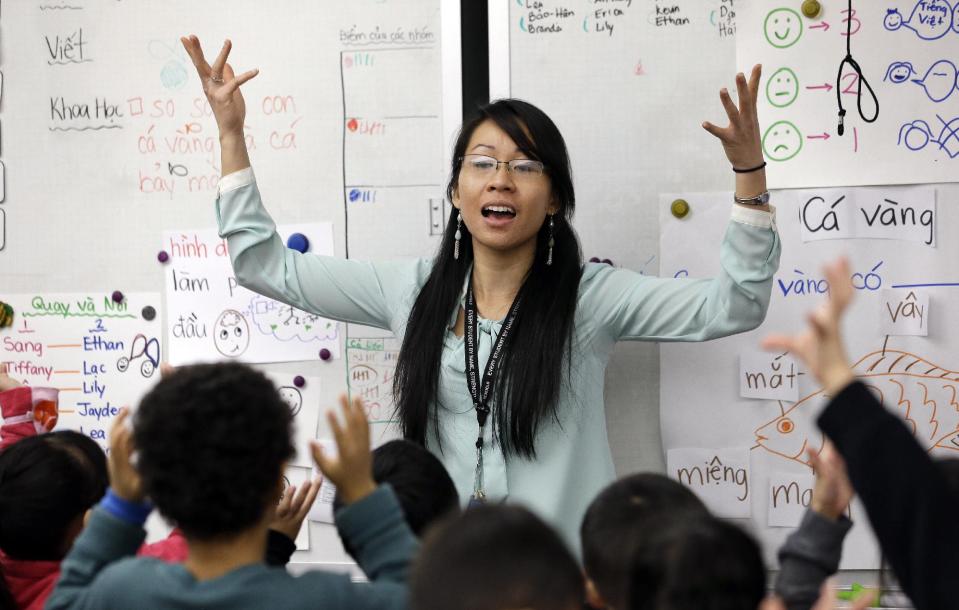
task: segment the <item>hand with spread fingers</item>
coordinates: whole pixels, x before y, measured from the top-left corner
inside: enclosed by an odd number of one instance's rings
[[[374,491],[376,487],[372,472],[372,458],[369,425],[361,398],[356,397],[351,401],[344,395],[340,396],[342,424],[332,410],[326,414],[337,446],[338,454],[335,458],[325,454],[321,446],[315,442],[311,443],[312,454],[316,463],[326,478],[336,485],[341,498],[348,504],[360,500]]]
[[[131,456],[134,450],[133,431],[128,423],[130,412],[129,407],[123,407],[115,419],[109,434],[109,448],[108,465],[110,484],[113,491],[118,497],[131,502],[142,503],[145,498],[141,477],[131,462]]]
[[[764,163],[757,109],[757,103],[761,74],[761,66],[757,64],[752,70],[748,81],[743,73],[736,74],[736,82],[738,97],[738,107],[733,101],[727,89],[723,88],[720,92],[720,98],[730,123],[725,127],[720,127],[707,121],[702,124],[703,128],[721,141],[727,157],[734,168],[745,169],[757,167]]]
[[[321,480],[306,481],[298,490],[294,485],[285,490],[283,497],[275,509],[273,520],[269,523],[269,528],[283,534],[289,538],[295,540],[315,500],[321,485]]]
[[[829,287],[829,299],[808,316],[808,329],[795,335],[775,334],[766,337],[761,344],[765,349],[778,352],[787,351],[801,359],[822,385],[828,395],[834,395],[844,388],[854,377],[842,341],[840,322],[853,297],[850,268],[847,260],[841,259],[823,268]]]
[[[202,83],[204,92],[214,114],[221,136],[236,135],[242,137],[246,110],[244,100],[239,87],[258,74],[258,69],[250,70],[237,76],[227,60],[233,44],[227,39],[211,67],[206,61],[198,38],[194,34],[187,37],[182,37],[181,42],[192,60]]]

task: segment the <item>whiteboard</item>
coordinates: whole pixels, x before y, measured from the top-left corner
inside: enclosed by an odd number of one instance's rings
[[[450,133],[460,122],[458,37],[458,3],[446,2],[441,20],[441,0],[359,0],[347,3],[313,3],[302,0],[208,2],[124,0],[43,0],[5,3],[3,14],[2,164],[6,174],[0,213],[4,228],[0,254],[2,295],[94,294],[98,301],[118,290],[136,301],[136,311],[147,304],[155,308],[164,330],[171,324],[163,298],[165,269],[156,256],[165,247],[164,232],[215,229],[213,205],[220,169],[215,125],[179,36],[198,34],[210,58],[228,36],[235,45],[229,62],[239,71],[257,67],[261,74],[243,88],[248,108],[246,131],[254,169],[266,204],[278,223],[332,223],[332,247],[337,256],[388,258],[430,255],[438,242],[432,224],[449,212],[442,202]],[[321,407],[334,406],[338,393],[348,390],[350,351],[373,352],[372,369],[387,375],[393,362],[387,339],[340,325],[338,358],[258,366],[290,381],[298,374],[318,381]],[[350,566],[331,525],[310,524],[310,550],[295,552],[293,564],[322,564],[347,570]],[[384,385],[364,378],[362,392],[375,392]],[[444,97],[444,81],[451,87],[453,101]]]
[[[734,178],[720,145],[699,127],[705,119],[724,126],[726,120],[717,93],[724,86],[735,92],[734,74],[758,59],[765,64],[764,84],[770,75],[769,54],[742,52],[737,64],[736,46],[743,27],[756,25],[742,20],[743,0],[671,1],[667,2],[520,0],[490,3],[497,25],[491,31],[491,45],[508,44],[508,58],[489,68],[493,94],[523,98],[539,106],[556,121],[569,146],[579,205],[574,223],[582,241],[585,257],[609,258],[617,265],[652,274],[673,275],[687,260],[703,277],[714,272],[722,231],[728,221]],[[706,362],[721,361],[734,377],[705,384],[732,395],[731,404],[748,403],[729,388],[736,378],[740,342],[756,342],[757,334],[698,345],[619,344],[610,362],[606,380],[606,416],[615,466],[620,475],[641,470],[666,471],[662,429],[681,429],[684,421],[713,421],[719,411],[702,386],[688,383],[689,374],[701,375]],[[940,269],[957,255],[947,244],[935,248],[876,239],[803,243],[798,235],[798,213],[789,190],[773,192],[784,234],[783,264],[777,278],[789,285],[795,267],[813,273],[828,255],[848,250],[860,267],[877,255],[887,261],[881,270],[899,278],[917,274],[910,267]],[[845,151],[821,158],[809,155],[810,169],[769,174],[784,186],[846,186],[837,174],[852,176],[847,184],[878,184],[952,180],[937,173],[951,158],[936,147],[899,153],[894,162],[863,169],[877,133],[855,116],[855,98],[846,96],[847,124],[856,126],[859,142],[873,142],[856,157]],[[881,92],[883,73],[897,50],[908,50],[921,77],[928,63],[954,55],[959,35],[952,30],[933,41],[923,40],[905,26],[873,37],[885,46],[878,60],[870,47],[852,47],[874,88]],[[834,80],[842,52],[839,9],[829,5],[822,19],[832,20],[828,46],[818,47],[810,36],[801,63],[815,67],[814,77]],[[904,337],[893,343],[902,350],[920,349],[949,368],[948,352],[955,353],[956,340],[933,321],[928,338]],[[694,424],[687,435],[669,439],[669,446],[726,450],[752,447],[753,431],[770,416],[738,440],[698,435]],[[935,110],[919,84],[905,83],[884,107],[892,109],[896,121],[913,110],[927,114]],[[851,552],[843,568],[875,568],[877,557],[861,527],[851,538]],[[801,476],[806,468],[794,463],[776,464],[769,451],[749,451],[751,464],[773,460],[760,475],[765,486],[771,474]],[[782,308],[782,299],[774,299],[765,328],[795,328],[799,307]],[[681,195],[696,207],[682,231],[672,230],[668,204]],[[949,185],[934,185],[943,228],[949,225],[955,190]],[[760,532],[769,565],[788,528],[766,528]],[[916,2],[882,2],[863,11],[868,17],[896,7],[907,19]],[[835,130],[835,90],[815,108]],[[855,354],[874,346],[873,334],[854,338]],[[931,295],[931,307],[955,298],[945,287]],[[768,108],[759,108],[762,128],[778,120]],[[852,146],[851,127],[844,140],[829,139],[832,148]],[[751,0],[750,5],[765,13],[779,4]],[[795,108],[814,98],[815,90],[803,90]],[[857,304],[876,322],[875,305]],[[817,173],[815,168],[830,164],[831,174]],[[939,108],[959,102],[953,93]],[[865,31],[853,42],[870,43]],[[892,252],[907,257],[892,265]],[[758,415],[743,416],[747,428]],[[764,504],[753,513],[766,519]],[[877,172],[888,178],[872,179]]]

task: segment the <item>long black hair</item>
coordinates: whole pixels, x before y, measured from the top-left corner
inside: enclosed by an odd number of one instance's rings
[[[517,297],[522,299],[511,333],[501,353],[501,363],[493,391],[493,431],[505,454],[535,458],[535,438],[540,425],[549,417],[558,421],[557,403],[562,385],[568,383],[575,310],[583,263],[580,244],[570,223],[576,206],[570,164],[565,141],[553,121],[537,107],[521,100],[505,99],[480,107],[476,116],[463,125],[454,147],[447,197],[452,200],[459,180],[461,161],[473,133],[483,122],[492,121],[510,137],[527,157],[544,162],[557,212],[554,217],[552,265],[546,265],[549,236],[548,222],[544,222],[538,234],[534,260]],[[430,422],[441,449],[437,392],[447,322],[458,305],[465,277],[474,259],[470,232],[463,224],[459,259],[453,258],[456,215],[451,214],[428,280],[418,294],[410,314],[396,368],[393,389],[404,437],[424,445]]]

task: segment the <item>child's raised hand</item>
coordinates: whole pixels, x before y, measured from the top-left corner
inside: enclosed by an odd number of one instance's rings
[[[767,336],[762,342],[763,348],[773,351],[788,351],[801,359],[820,382],[828,394],[835,395],[854,378],[846,356],[841,334],[840,323],[843,315],[852,299],[853,292],[848,261],[842,258],[824,267],[824,272],[829,284],[829,299],[808,316],[808,326],[806,330],[795,335],[775,334]]]
[[[307,481],[297,490],[295,486],[286,489],[283,498],[275,509],[273,520],[269,523],[269,529],[277,531],[294,540],[297,536],[307,515],[315,500],[321,485],[321,479]]]
[[[824,444],[822,450],[818,453],[812,449],[807,450],[809,463],[815,471],[816,478],[810,507],[817,513],[836,521],[849,504],[854,494],[854,490],[847,476],[845,462],[836,450],[832,443],[827,440]]]
[[[22,384],[9,376],[7,366],[6,364],[0,364],[0,392],[2,392],[19,387],[22,385]]]
[[[369,427],[361,398],[355,397],[351,403],[345,395],[341,395],[340,400],[343,421],[342,425],[332,410],[327,413],[327,418],[338,448],[338,456],[334,458],[325,454],[318,442],[311,442],[311,448],[314,459],[322,472],[337,488],[343,501],[348,504],[359,500],[374,491],[376,487],[372,474],[372,460]]]
[[[118,497],[131,502],[142,503],[145,497],[141,477],[131,462],[131,456],[134,450],[133,433],[127,422],[129,418],[130,412],[128,407],[123,407],[115,419],[109,434],[109,444],[110,450],[108,458],[110,485],[113,491]]]

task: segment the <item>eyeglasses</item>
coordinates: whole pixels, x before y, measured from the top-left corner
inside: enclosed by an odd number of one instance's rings
[[[485,155],[470,154],[460,157],[463,169],[472,175],[489,179],[497,173],[500,164],[506,165],[508,172],[516,179],[534,179],[544,175],[545,167],[542,162],[530,159],[515,159],[508,161],[501,161]]]

